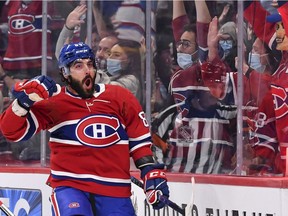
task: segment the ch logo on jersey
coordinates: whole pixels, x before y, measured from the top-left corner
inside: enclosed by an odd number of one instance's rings
[[[30,32],[32,32],[35,28],[33,25],[33,23],[35,20],[34,16],[30,15],[21,14],[17,15],[14,15],[10,17],[9,22],[10,29],[8,30],[13,34],[22,34]]]
[[[278,119],[288,114],[288,100],[287,93],[285,89],[281,87],[273,85],[271,85],[271,88],[272,94],[274,98],[275,114],[277,119]]]
[[[120,140],[119,130],[121,126],[120,122],[119,121],[116,117],[100,115],[93,115],[80,120],[76,128],[76,135],[78,139],[83,145],[87,145],[93,147],[106,147],[112,145],[116,143]]]
[[[174,96],[175,102],[178,103],[176,104],[181,103],[186,100],[186,98],[183,94],[177,93],[173,93],[173,98]],[[183,105],[177,107],[177,108],[180,112],[183,118],[184,117],[189,113],[189,108],[185,106],[187,106],[186,103],[183,107]]]

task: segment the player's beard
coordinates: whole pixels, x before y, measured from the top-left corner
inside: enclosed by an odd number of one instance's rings
[[[69,84],[72,89],[76,91],[81,98],[91,98],[93,95],[95,91],[95,84],[94,86],[96,76],[92,77],[89,75],[88,75],[81,81],[79,81],[72,78],[72,76],[70,76],[68,77],[69,81]],[[92,81],[92,87],[90,89],[86,90],[83,88],[83,86],[87,80],[87,79],[91,79]]]

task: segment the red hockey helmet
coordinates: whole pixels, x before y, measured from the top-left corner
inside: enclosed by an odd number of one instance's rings
[[[204,85],[208,87],[210,89],[210,93],[215,97],[217,98],[221,98],[223,96],[225,87],[227,73],[226,72],[226,68],[225,64],[220,61],[218,62],[206,62],[201,65],[201,74]]]

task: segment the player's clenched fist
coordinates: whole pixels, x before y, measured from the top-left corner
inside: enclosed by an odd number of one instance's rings
[[[159,201],[159,195],[161,195],[165,196],[169,199],[169,189],[167,183],[166,175],[163,169],[164,169],[164,164],[157,164],[153,165],[144,167],[141,171],[141,178],[143,179],[144,185],[144,191],[146,194],[146,199],[148,203],[152,205],[154,209],[158,209],[162,208],[166,205],[165,204]]]
[[[17,99],[20,106],[27,110],[36,102],[41,100],[46,99],[51,96],[58,91],[57,85],[56,84],[54,80],[47,76],[41,75],[29,80],[26,80],[19,82],[16,83],[13,88],[12,91],[13,96]]]

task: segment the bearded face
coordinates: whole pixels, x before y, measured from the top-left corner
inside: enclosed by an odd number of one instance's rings
[[[96,76],[94,76],[94,78],[89,75],[85,76],[83,80],[80,81],[75,79],[70,75],[68,77],[68,81],[71,88],[81,97],[85,99],[87,98],[91,98],[92,97],[94,92],[95,92],[95,84],[94,86]]]

